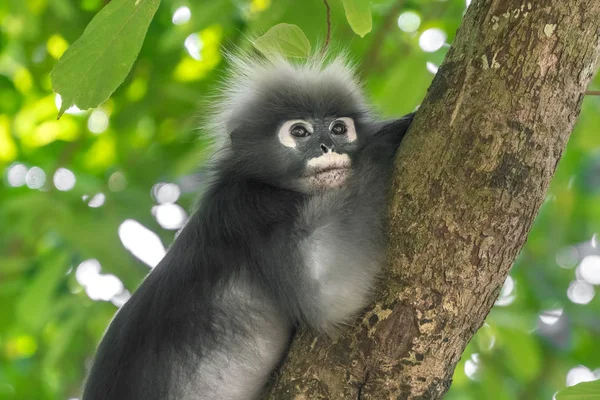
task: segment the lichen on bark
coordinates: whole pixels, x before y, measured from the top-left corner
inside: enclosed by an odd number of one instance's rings
[[[439,399],[448,391],[454,369],[468,342],[481,325],[492,306],[511,266],[525,241],[578,115],[585,90],[596,68],[600,47],[600,2],[593,0],[552,1],[475,0],[469,8],[445,61],[440,68],[398,153],[389,216],[390,241],[388,263],[374,302],[355,323],[335,339],[320,337],[302,328],[293,343],[289,355],[266,397],[272,399]]]

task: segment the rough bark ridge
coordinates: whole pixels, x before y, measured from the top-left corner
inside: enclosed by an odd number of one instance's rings
[[[390,244],[389,261],[376,303],[359,318],[355,326],[333,341],[301,330],[278,377],[267,397],[271,399],[439,399],[448,391],[454,369],[467,343],[483,322],[494,302],[509,270],[526,238],[577,117],[584,92],[595,70],[600,48],[600,0],[530,0],[476,0],[469,8],[452,48],[440,69],[398,154],[390,217]]]

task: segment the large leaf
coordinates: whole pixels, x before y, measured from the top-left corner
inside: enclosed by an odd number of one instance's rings
[[[363,37],[372,30],[372,19],[370,5],[370,0],[343,0],[346,17],[353,31],[360,36]]]
[[[268,57],[274,55],[281,55],[285,57],[305,58],[310,54],[311,46],[309,41],[301,29],[295,25],[282,23],[272,27],[262,36],[254,40],[253,45],[262,53]]]
[[[556,400],[600,400],[600,380],[596,380],[589,382],[583,382],[573,386],[564,389],[558,392],[555,396]]]
[[[113,0],[92,19],[82,36],[69,47],[51,72],[53,90],[61,95],[62,103],[59,113],[59,117],[72,105],[85,109],[95,107],[107,100],[110,96],[125,79],[138,55],[149,25],[160,3],[160,0]]]

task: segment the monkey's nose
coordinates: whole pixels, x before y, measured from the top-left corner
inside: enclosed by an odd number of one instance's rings
[[[334,146],[332,143],[331,147],[326,146],[325,144],[321,144],[320,146],[323,153],[326,154],[329,152],[334,152],[335,150]]]

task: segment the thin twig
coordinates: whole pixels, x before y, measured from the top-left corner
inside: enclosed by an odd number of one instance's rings
[[[327,29],[326,36],[324,44],[322,48],[321,54],[325,53],[329,45],[331,34],[331,10],[327,0],[323,0],[324,3],[326,8],[326,19]]]
[[[589,90],[591,91],[587,91],[586,90],[585,95],[597,96],[600,96],[600,90],[596,91],[597,90]]]
[[[385,16],[383,21],[373,38],[369,50],[365,56],[362,71],[363,77],[366,77],[371,71],[377,63],[383,43],[388,33],[393,27],[397,17],[404,4],[404,0],[397,0],[395,4],[393,5]]]

